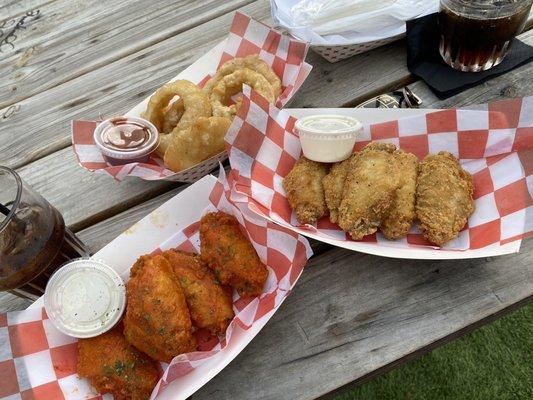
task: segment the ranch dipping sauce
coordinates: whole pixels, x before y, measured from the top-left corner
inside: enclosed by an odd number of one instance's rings
[[[295,129],[299,136],[303,152],[305,157],[313,161],[322,162],[338,162],[346,159],[351,155],[357,136],[362,130],[363,126],[357,119],[351,117],[339,115],[314,115],[299,119],[295,125]]]
[[[107,161],[113,165],[118,165],[135,162],[144,162],[148,161],[150,155],[156,148],[158,144],[158,132],[154,125],[148,121],[141,118],[131,117],[116,117],[105,120],[98,125],[94,132],[94,140],[96,145]]]
[[[94,337],[111,329],[120,319],[125,308],[126,300],[124,283],[118,274],[110,267],[99,261],[87,258],[82,258],[68,263],[58,270],[50,279],[45,290],[44,301],[46,311],[52,323],[64,334],[79,338]]]

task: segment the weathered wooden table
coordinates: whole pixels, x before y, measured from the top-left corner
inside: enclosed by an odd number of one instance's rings
[[[220,41],[226,34],[235,9],[271,24],[269,0],[136,1],[0,0],[0,164],[16,168],[20,174],[62,212],[68,224],[95,252],[143,216],[188,186],[164,182],[149,182],[133,179],[118,183],[106,177],[88,173],[77,165],[70,147],[70,120],[125,112]],[[388,259],[352,252],[314,243],[315,253],[291,296],[253,342],[235,360],[192,398],[202,399],[308,399],[326,396],[375,376],[459,336],[533,299],[533,240],[525,240],[519,254],[487,259],[456,261],[419,261]],[[294,107],[350,107],[375,95],[408,85],[424,99],[424,108],[444,108],[481,103],[498,98],[531,95],[533,90],[533,63],[444,101],[437,100],[422,82],[416,82],[406,69],[405,44],[400,41],[332,65],[311,52],[307,60],[315,66],[308,80],[289,106]],[[0,293],[0,312],[28,307],[27,301]],[[525,42],[533,43],[532,31],[520,35]]]

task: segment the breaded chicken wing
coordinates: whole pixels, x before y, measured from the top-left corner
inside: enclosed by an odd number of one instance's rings
[[[344,161],[333,164],[328,174],[324,177],[322,181],[324,189],[325,200],[329,211],[329,218],[332,223],[338,223],[338,209],[342,200],[343,192],[346,178],[354,155]]]
[[[416,192],[416,213],[420,223],[420,229],[427,240],[437,245],[441,246],[457,236],[465,225],[469,217],[474,211],[475,207],[473,197],[473,183],[471,175],[463,170],[454,156],[447,152],[440,152],[435,155],[428,155],[420,164]]]
[[[388,211],[385,215],[380,226],[380,231],[389,239],[397,239],[407,235],[415,219],[415,200],[416,184],[418,172],[418,158],[413,154],[400,150],[393,151],[394,160],[400,173],[400,184],[393,201]]]
[[[159,378],[159,372],[155,362],[132,346],[127,342],[122,332],[122,325],[120,324],[111,330],[98,336],[87,339],[80,339],[78,343],[77,372],[80,377],[88,378],[91,384],[100,394],[111,393],[116,400],[144,400],[148,399]]]
[[[212,271],[204,264],[199,255],[173,250],[163,251],[163,256],[170,262],[173,271],[185,295],[185,298],[190,311],[192,321],[195,326],[199,328],[204,328],[214,335],[219,335],[225,333],[226,329],[234,315],[232,307],[232,293],[231,288],[220,285],[216,279]]]
[[[328,165],[309,160],[302,156],[296,163],[293,168],[283,180],[283,186],[286,192],[288,201],[291,208],[295,211],[298,222],[302,224],[313,224],[321,217],[325,215],[327,211],[324,195],[324,189],[322,184],[322,180],[328,172]]]
[[[369,234],[376,232],[381,223],[382,219],[389,209],[399,186],[399,172],[393,156],[387,148],[394,145],[370,144],[352,157],[344,188],[342,201],[339,207],[339,214],[338,221],[339,225],[344,231],[348,232],[353,239],[358,240]]]
[[[222,212],[213,212],[203,216],[200,223],[201,257],[214,272],[219,281],[225,285],[229,285],[236,289],[241,296],[258,296],[261,292],[268,276],[268,271],[266,267],[261,261],[252,245],[243,233],[239,224],[235,217]]]
[[[124,320],[124,334],[128,342],[154,359],[165,362],[170,362],[176,355],[197,350],[196,340],[192,334],[193,329],[189,312],[183,292],[172,271],[170,263],[161,255],[150,256],[146,255],[139,258],[130,270],[130,278],[126,287],[127,301],[126,314]]]

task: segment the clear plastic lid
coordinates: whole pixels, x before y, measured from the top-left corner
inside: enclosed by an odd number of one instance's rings
[[[312,115],[297,120],[295,127],[300,136],[329,140],[342,139],[353,137],[362,130],[362,126],[361,122],[354,118],[347,116],[331,114],[327,114],[323,115]]]
[[[47,284],[44,296],[45,309],[51,321],[59,330],[67,335],[79,338],[86,338],[96,336],[109,330],[119,321],[125,309],[126,299],[124,282],[112,268],[100,261],[87,258],[72,261],[66,264],[54,273]]]
[[[142,118],[134,117],[126,117],[120,116],[107,119],[98,124],[93,135],[95,143],[98,148],[103,155],[120,160],[126,160],[135,159],[152,153],[157,147],[159,143],[159,134],[157,128],[149,121]],[[141,134],[139,138],[135,138],[134,131]]]

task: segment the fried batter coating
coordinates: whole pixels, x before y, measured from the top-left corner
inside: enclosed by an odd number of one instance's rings
[[[328,174],[324,177],[322,181],[324,189],[325,200],[329,211],[329,218],[332,223],[338,223],[338,209],[342,200],[343,193],[345,182],[353,155],[351,157],[341,162],[333,164]]]
[[[228,105],[232,97],[242,92],[242,87],[244,83],[251,87],[267,100],[271,104],[275,103],[276,98],[274,93],[274,89],[267,79],[259,73],[247,68],[243,68],[221,78],[213,87],[209,96],[214,116],[232,118],[236,113],[238,108],[234,105]]]
[[[230,119],[222,117],[199,117],[189,129],[183,130],[178,132],[174,131],[169,135],[163,135],[160,146],[164,151],[164,162],[167,167],[176,172],[189,168],[223,151],[225,146],[224,137],[231,123]],[[165,143],[165,136],[169,137],[170,143]]]
[[[168,106],[163,115],[162,130],[163,133],[169,133],[176,127],[183,115],[185,111],[183,99],[180,98]]]
[[[159,378],[159,372],[155,362],[127,342],[122,332],[122,326],[120,324],[102,335],[87,339],[79,339],[78,344],[77,372],[80,377],[88,378],[92,386],[101,394],[111,393],[116,400],[148,400]]]
[[[437,245],[441,246],[457,236],[466,224],[469,217],[474,211],[475,207],[473,197],[473,185],[472,176],[462,169],[457,160],[453,155],[447,152],[440,152],[435,155],[428,155],[420,164],[419,173],[416,190],[416,213],[420,223],[420,229],[427,240]]]
[[[399,185],[399,176],[396,164],[390,150],[391,145],[372,143],[354,156],[351,160],[344,189],[343,196],[339,209],[338,223],[343,230],[349,233],[353,239],[358,240],[377,231],[383,217],[390,208]]]
[[[199,255],[173,250],[163,252],[163,256],[170,262],[173,271],[185,295],[186,301],[190,311],[193,324],[199,328],[204,328],[214,335],[219,335],[224,333],[234,315],[232,307],[232,297],[231,288],[222,286],[218,283],[213,273],[202,261]]]
[[[276,99],[281,94],[282,88],[281,81],[270,66],[266,62],[259,58],[258,53],[241,58],[235,58],[227,61],[219,68],[214,76],[205,83],[203,90],[210,93],[215,85],[224,77],[234,72],[239,69],[246,68],[250,69],[260,74],[266,78],[271,85],[273,89],[275,97]]]
[[[327,210],[324,193],[323,178],[328,174],[328,165],[309,160],[302,156],[283,180],[283,186],[286,192],[288,201],[291,208],[295,211],[298,222],[302,224],[314,224],[318,219],[326,214]]]
[[[175,129],[181,130],[189,128],[198,117],[207,117],[211,116],[212,111],[208,96],[198,86],[191,82],[186,80],[177,80],[166,84],[159,88],[151,97],[146,110],[142,113],[142,117],[153,123],[160,132],[163,132],[164,115],[170,102],[175,96],[179,96],[183,102],[184,111],[177,123]],[[178,107],[180,103],[175,105]]]
[[[414,154],[408,153],[401,150],[396,150],[393,154],[395,162],[400,174],[400,184],[390,208],[382,220],[380,227],[380,231],[389,239],[397,239],[406,236],[410,230],[416,216],[415,209],[415,202],[416,184],[418,172],[418,160]]]
[[[234,217],[223,212],[213,212],[203,216],[200,223],[201,257],[214,272],[219,281],[225,285],[229,285],[238,291],[241,297],[256,296],[262,293],[262,290],[268,276],[268,271],[266,267],[261,261],[252,245],[243,233],[238,222]]]
[[[171,266],[165,257],[160,255],[150,256],[146,255],[140,257],[130,270],[130,278],[126,287],[127,301],[126,314],[124,320],[124,334],[128,342],[154,359],[165,362],[170,362],[176,355],[197,350],[196,340],[192,334],[193,330],[190,316],[183,291],[173,274]]]

